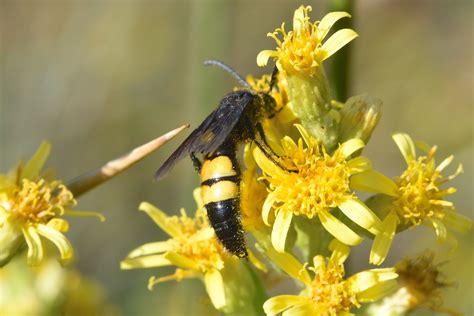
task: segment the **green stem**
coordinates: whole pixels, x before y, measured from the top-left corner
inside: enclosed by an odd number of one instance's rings
[[[332,80],[332,85],[336,100],[343,102],[348,98],[349,93],[351,52],[352,48],[350,44],[345,46],[341,49],[332,57],[332,61],[329,73]],[[330,0],[329,7],[330,11],[345,11],[352,15],[352,19],[343,19],[337,22],[335,29],[352,28],[353,22],[354,21],[353,6],[354,1],[348,0]]]

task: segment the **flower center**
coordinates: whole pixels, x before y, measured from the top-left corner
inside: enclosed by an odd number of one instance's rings
[[[425,219],[434,217],[442,219],[446,205],[435,202],[441,199],[444,194],[437,186],[442,182],[438,180],[443,177],[434,169],[434,161],[429,157],[422,156],[410,163],[407,169],[396,181],[398,186],[399,194],[398,198],[394,201],[399,216],[403,217],[405,221],[417,226]]]
[[[37,223],[46,223],[52,218],[63,214],[66,207],[70,207],[74,206],[76,202],[73,197],[72,193],[59,181],[46,182],[43,178],[36,182],[24,178],[21,185],[14,191],[9,199],[9,206],[7,209],[25,221]]]
[[[311,296],[317,310],[324,315],[335,315],[341,311],[350,311],[351,308],[355,306],[359,306],[356,296],[350,289],[348,285],[344,280],[344,270],[343,265],[336,265],[329,263],[328,267],[324,264],[314,269],[315,275],[311,285]]]
[[[346,200],[350,190],[349,185],[349,179],[350,175],[349,171],[346,167],[346,160],[338,151],[332,156],[327,155],[319,145],[314,145],[303,150],[301,140],[297,149],[290,152],[286,152],[286,156],[292,157],[292,161],[298,172],[294,173],[285,172],[282,178],[276,177],[266,179],[270,182],[270,186],[277,194],[279,202],[285,205],[284,208],[292,212],[296,215],[304,215],[311,219],[321,211],[336,207]]]
[[[176,252],[197,263],[202,272],[212,269],[221,269],[224,265],[223,258],[226,254],[225,250],[216,237],[213,231],[209,226],[205,217],[207,215],[198,211],[194,220],[188,217],[184,214],[178,218],[174,217],[173,219],[177,221],[177,227],[180,227],[181,233],[179,237],[172,240]]]

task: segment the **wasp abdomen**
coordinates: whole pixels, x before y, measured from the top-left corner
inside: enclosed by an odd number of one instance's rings
[[[210,158],[206,158],[203,163],[200,174],[201,178],[201,195],[208,214],[209,220],[219,240],[228,251],[240,257],[247,257],[244,234],[239,216],[240,201],[239,196],[240,172],[238,165],[234,156],[230,154],[223,154]]]
[[[229,199],[224,201],[212,202],[206,204],[207,213],[211,224],[219,240],[228,251],[240,257],[247,257],[247,250],[246,250],[244,233],[240,222],[239,213],[240,199]]]

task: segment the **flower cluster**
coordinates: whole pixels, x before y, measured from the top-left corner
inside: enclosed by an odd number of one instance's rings
[[[462,171],[461,165],[452,176],[443,176],[442,172],[453,160],[452,155],[436,166],[434,159],[436,148],[417,142],[426,155],[416,156],[414,141],[407,134],[394,134],[393,138],[408,166],[393,180],[373,168],[371,159],[360,155],[380,119],[381,100],[365,95],[353,96],[343,103],[331,99],[323,62],[358,36],[352,29],[338,30],[327,39],[330,30],[339,19],[351,17],[347,12],[331,12],[318,22],[311,22],[309,15],[311,7],[300,6],[294,13],[293,30],[286,32],[284,24],[269,36],[276,41],[277,48],[260,52],[257,57],[257,65],[264,66],[273,58],[278,70],[277,74],[261,76],[260,80],[248,75],[247,82],[253,91],[269,94],[276,101],[276,114],[261,121],[267,144],[273,150],[273,156],[256,144],[250,143],[245,145],[239,197],[242,226],[247,234],[247,245],[250,261],[261,275],[282,275],[298,281],[302,288],[297,293],[280,295],[258,301],[252,299],[263,285],[270,289],[272,283],[248,275],[248,270],[241,270],[238,280],[235,273],[243,263],[224,249],[209,225],[199,193],[194,193],[199,206],[192,220],[183,211],[180,217],[169,217],[146,202],[140,206],[171,238],[167,240],[145,244],[132,251],[122,263],[122,269],[157,267],[173,265],[178,267],[173,275],[150,279],[150,288],[158,282],[194,277],[202,279],[213,305],[224,313],[258,315],[263,312],[269,315],[347,315],[366,304],[382,298],[382,310],[373,302],[367,311],[381,311],[404,292],[412,296],[410,303],[404,311],[410,311],[422,306],[434,308],[429,302],[440,301],[438,270],[427,258],[401,262],[395,267],[364,270],[346,278],[344,265],[352,247],[359,245],[365,237],[373,240],[369,263],[380,266],[386,258],[395,235],[408,228],[426,225],[433,227],[440,241],[455,241],[447,228],[465,232],[471,228],[471,221],[455,211],[454,204],[446,200],[457,189],[441,187]],[[375,194],[364,201],[360,200],[357,190]],[[310,268],[297,257],[302,255],[313,264]]]

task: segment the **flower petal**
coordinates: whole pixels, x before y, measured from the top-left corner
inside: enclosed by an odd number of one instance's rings
[[[282,316],[301,316],[316,315],[317,313],[315,306],[315,304],[307,299],[303,302],[305,303],[294,306],[287,310],[282,313]]]
[[[286,239],[291,222],[293,213],[288,211],[280,210],[277,215],[274,223],[271,236],[272,244],[278,252],[285,252],[285,245]]]
[[[72,246],[67,238],[63,234],[56,230],[48,226],[41,224],[37,224],[37,232],[44,237],[53,242],[58,249],[60,253],[62,263],[65,263],[72,259],[73,255],[73,250]]]
[[[408,164],[416,158],[416,152],[414,143],[412,139],[408,134],[404,133],[397,133],[392,135],[392,137],[402,154],[407,164]]]
[[[143,256],[147,256],[147,255],[163,253],[163,252],[170,251],[172,248],[169,243],[170,242],[164,241],[161,241],[157,242],[153,242],[144,244],[131,251],[127,256],[128,259]]]
[[[398,196],[398,186],[392,180],[381,173],[372,169],[367,171],[353,175],[350,179],[350,186],[352,189],[367,192],[380,193],[394,197]]]
[[[69,228],[69,225],[67,221],[59,218],[52,218],[46,225],[58,231],[63,232],[67,232]]]
[[[262,218],[265,225],[270,226],[269,219],[270,212],[276,199],[276,195],[271,193],[270,193],[265,200],[263,205],[262,208]]]
[[[370,170],[372,167],[371,160],[366,157],[360,156],[355,158],[348,161],[346,165],[346,166],[349,170],[349,173],[353,175],[359,173]]]
[[[267,65],[268,61],[269,58],[278,56],[277,52],[272,50],[264,50],[260,52],[259,53],[257,56],[257,64],[259,67],[263,67]]]
[[[272,262],[281,269],[293,278],[300,280],[303,284],[307,285],[311,285],[311,280],[310,276],[308,272],[300,262],[292,255],[286,252],[281,253],[276,251],[273,247],[269,247],[269,248],[265,250],[265,253]]]
[[[284,175],[284,171],[279,167],[274,164],[257,146],[253,151],[255,160],[258,165],[266,174],[276,177],[282,176]]]
[[[329,247],[329,249],[332,253],[330,259],[331,262],[337,265],[343,264],[349,255],[350,253],[350,247],[336,239],[334,239],[330,242]]]
[[[382,223],[382,227],[380,233],[376,235],[371,249],[369,263],[376,265],[380,265],[385,260],[392,243],[399,220],[397,216],[394,212],[390,212],[384,219]]]
[[[179,237],[180,233],[176,226],[168,221],[168,216],[162,211],[151,204],[147,202],[142,202],[139,206],[139,210],[146,212],[159,227],[169,235],[172,237]]]
[[[437,237],[438,242],[441,243],[445,242],[447,237],[447,231],[446,227],[443,222],[442,222],[439,220],[433,218],[429,219],[429,220],[435,230]]]
[[[355,223],[375,235],[379,233],[381,229],[382,223],[378,217],[362,202],[355,198],[348,198],[340,204],[338,206],[341,211],[350,219]]]
[[[72,210],[66,209],[64,213],[64,215],[68,216],[79,217],[96,217],[102,222],[103,222],[107,219],[103,215],[97,212],[76,210]]]
[[[356,293],[364,291],[372,287],[377,285],[379,283],[397,278],[398,274],[396,273],[394,268],[384,268],[380,269],[373,269],[364,271],[357,273],[349,278],[348,277],[348,282],[350,282],[351,290]]]
[[[357,299],[362,303],[372,302],[377,300],[390,294],[396,290],[399,286],[397,280],[394,279],[378,283],[364,291],[357,293]]]
[[[350,17],[352,16],[348,13],[343,11],[334,11],[336,12],[331,12],[325,15],[318,25],[318,37],[320,40],[324,39],[334,24],[339,20],[345,17]]]
[[[459,213],[458,213],[451,211],[445,210],[444,213],[443,222],[450,227],[462,233],[466,233],[471,230],[472,226],[472,220]]]
[[[324,53],[323,58],[320,60],[323,61],[335,53],[344,46],[350,42],[358,36],[358,35],[354,30],[345,28],[347,29],[342,29],[333,34],[330,38],[323,43],[321,49]]]
[[[41,240],[38,234],[33,226],[28,226],[22,229],[28,248],[27,257],[27,262],[29,266],[38,266],[41,262],[43,258],[43,249]]]
[[[124,260],[120,262],[120,268],[124,270],[132,269],[145,268],[153,268],[165,266],[172,265],[172,262],[167,259],[161,254],[157,255],[151,255],[139,257],[128,257]]]
[[[165,253],[164,258],[168,260],[173,264],[179,267],[184,268],[196,270],[199,268],[197,263],[189,258],[175,252],[169,252]]]
[[[348,157],[355,152],[365,146],[364,142],[360,139],[353,138],[343,143],[339,149],[339,150],[344,157]]]
[[[436,167],[436,171],[441,173],[453,160],[454,158],[453,154],[445,159]]]
[[[294,125],[298,130],[307,146],[308,147],[314,146],[313,145],[313,139],[305,128],[300,124],[294,124]]]
[[[47,142],[43,141],[31,159],[27,162],[22,171],[21,178],[33,179],[39,176],[39,172],[40,172],[50,153],[51,149],[51,145]]]
[[[323,210],[318,213],[318,215],[321,223],[328,232],[340,241],[347,245],[355,246],[361,243],[363,239],[343,223],[327,211]]]
[[[304,303],[308,300],[302,296],[290,295],[280,295],[271,298],[266,301],[263,305],[264,312],[268,315],[275,315],[280,313],[284,311],[293,306]]]
[[[207,272],[204,276],[204,281],[207,292],[215,308],[219,309],[223,308],[226,304],[224,285],[221,273],[217,270],[214,269]]]

